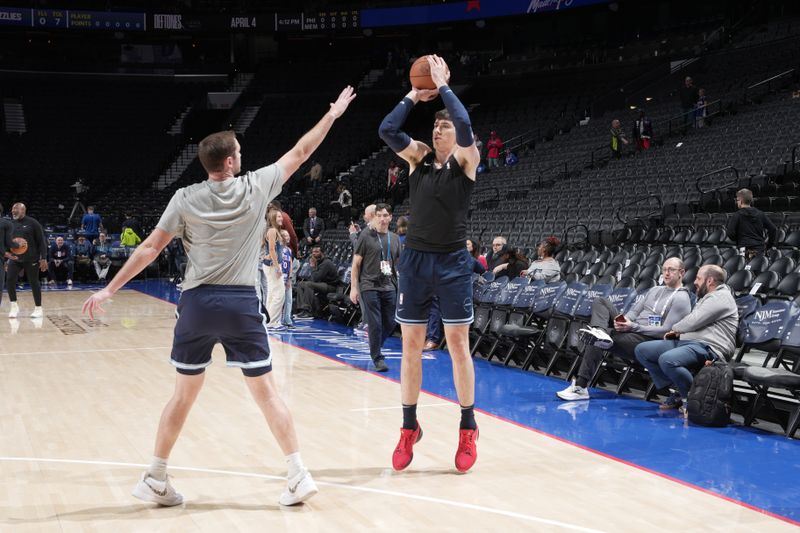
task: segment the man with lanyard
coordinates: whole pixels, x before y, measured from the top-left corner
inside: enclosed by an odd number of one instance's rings
[[[406,96],[383,120],[378,133],[388,146],[409,164],[409,186],[412,217],[409,226],[403,253],[398,265],[399,292],[396,319],[402,326],[403,353],[401,371],[401,395],[403,407],[403,422],[400,438],[393,454],[392,463],[395,470],[404,470],[413,459],[413,445],[423,437],[416,415],[416,408],[422,381],[422,352],[431,302],[434,296],[439,298],[449,354],[453,363],[454,382],[461,410],[458,445],[455,456],[455,467],[462,472],[469,470],[477,459],[478,429],[474,415],[475,372],[469,348],[469,327],[473,320],[472,289],[472,259],[464,244],[467,238],[466,221],[480,157],[475,143],[468,112],[448,85],[449,69],[441,57],[428,55],[431,77],[437,88],[432,90],[413,88]],[[401,128],[412,108],[419,101],[429,101],[440,95],[447,109],[436,112],[432,135],[432,147],[409,137]]]
[[[394,331],[396,324],[394,316],[396,308],[396,277],[395,264],[401,252],[400,242],[397,235],[388,230],[392,215],[392,207],[380,202],[376,207],[371,229],[363,230],[356,244],[352,263],[350,300],[356,305],[360,299],[367,310],[368,334],[371,358],[377,372],[389,371],[380,349],[385,341]]]
[[[632,363],[635,359],[635,347],[643,342],[660,339],[676,323],[691,312],[691,303],[688,292],[682,287],[682,278],[684,274],[683,262],[677,258],[670,258],[663,263],[662,272],[664,285],[649,289],[639,301],[624,315],[620,315],[612,303],[606,298],[596,298],[592,305],[592,313],[590,325],[582,331],[588,340],[576,379],[565,389],[556,393],[559,398],[566,401],[589,400],[588,385],[603,360],[604,351],[609,351],[613,354]]]

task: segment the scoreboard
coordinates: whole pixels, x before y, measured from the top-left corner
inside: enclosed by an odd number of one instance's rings
[[[97,30],[128,31],[144,31],[146,27],[146,18],[144,13],[108,12],[53,9],[34,9],[32,15],[32,27]]]

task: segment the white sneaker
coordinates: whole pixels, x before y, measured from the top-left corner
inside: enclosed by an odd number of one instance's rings
[[[41,306],[36,306],[30,316],[32,318],[42,318],[43,316],[43,310]]]
[[[159,481],[154,478],[145,472],[133,491],[132,495],[143,501],[156,503],[163,506],[175,506],[183,503],[183,496],[175,491],[169,482],[169,477],[164,481]]]
[[[587,327],[579,330],[579,331],[583,336],[586,342],[602,350],[609,350],[614,344],[613,340],[607,332],[599,328],[588,326]]]
[[[569,386],[563,390],[556,393],[559,398],[563,400],[568,401],[589,400],[590,398],[587,388],[576,386],[574,379]]]
[[[19,310],[18,304],[15,302],[11,302],[10,304],[10,308],[8,316],[10,318],[15,318],[18,316]]]
[[[69,279],[67,280],[67,284],[70,288],[71,287],[73,283],[71,279]]]
[[[318,488],[314,482],[310,473],[307,469],[303,469],[302,471],[288,481],[286,490],[281,495],[279,501],[280,505],[288,506],[295,505],[304,501],[312,497],[318,492]]]

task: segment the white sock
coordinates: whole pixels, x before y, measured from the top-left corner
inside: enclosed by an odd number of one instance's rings
[[[288,476],[289,480],[304,470],[304,467],[300,452],[296,452],[285,456],[288,468]]]
[[[150,466],[147,471],[150,476],[159,481],[165,481],[166,479],[167,459],[157,457],[153,456]]]

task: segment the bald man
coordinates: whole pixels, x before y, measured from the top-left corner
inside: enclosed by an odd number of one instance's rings
[[[3,207],[0,203],[0,304],[2,304],[2,299],[5,280],[5,267],[4,267],[6,259],[11,257],[10,249],[13,245],[11,241],[12,235],[12,223],[3,217]]]
[[[27,210],[25,204],[17,203],[12,206],[12,240],[20,238],[26,240],[28,248],[25,253],[19,255],[9,261],[8,266],[8,292],[11,305],[8,318],[16,318],[20,312],[17,302],[16,286],[20,270],[24,270],[27,279],[32,289],[35,307],[30,318],[41,318],[43,314],[39,271],[46,272],[48,267],[46,256],[47,252],[47,245],[42,227],[38,221],[26,215]]]
[[[688,393],[693,381],[693,376],[708,361],[730,359],[735,349],[735,339],[738,326],[738,309],[732,291],[725,283],[727,275],[725,270],[715,265],[707,265],[700,268],[695,279],[696,294],[699,299],[692,312],[674,325],[664,336],[664,340],[645,342],[635,348],[636,358],[649,372],[655,385],[660,390],[672,385],[678,390],[670,394],[661,407],[665,409],[681,409],[684,414]]]

